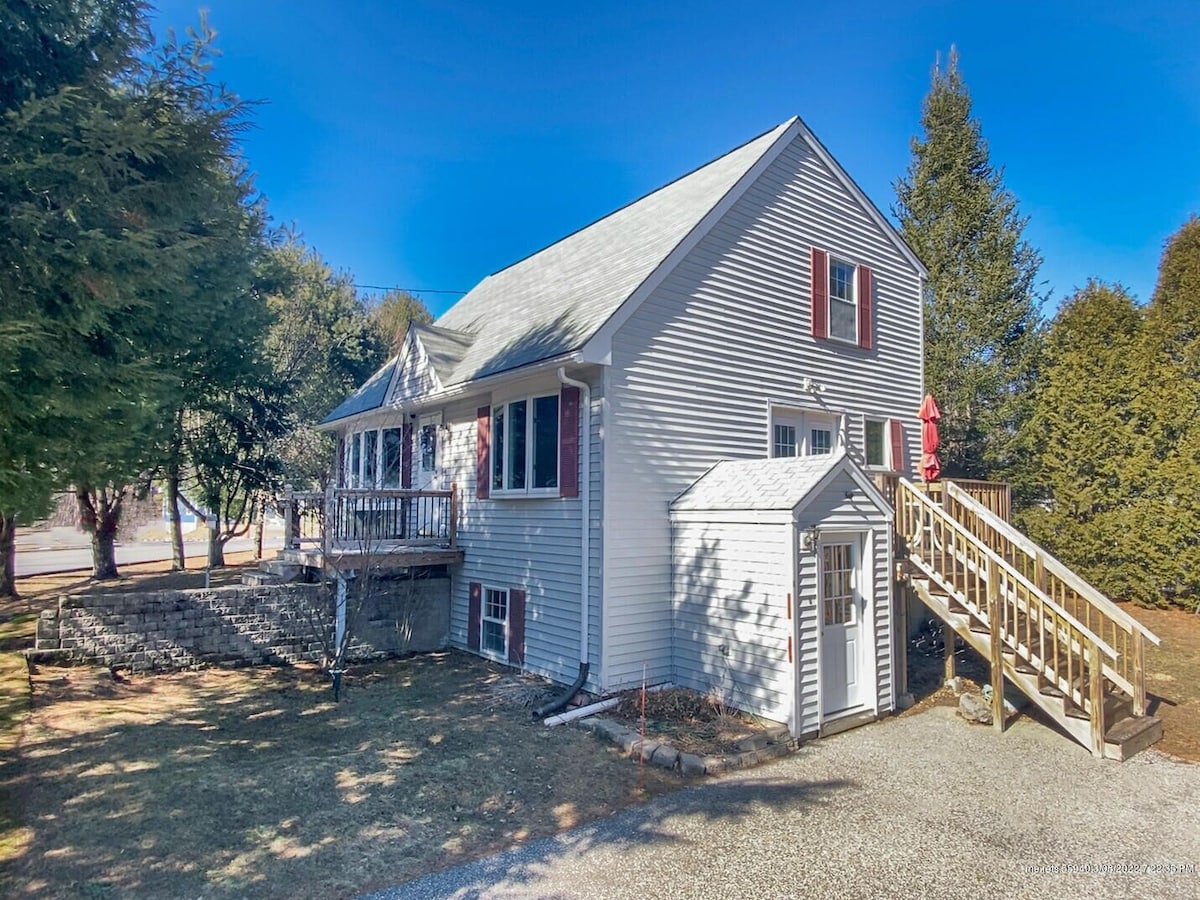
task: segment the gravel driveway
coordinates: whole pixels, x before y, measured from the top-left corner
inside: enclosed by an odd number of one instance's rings
[[[940,898],[1023,897],[1200,897],[1200,767],[1146,752],[1125,763],[1094,761],[1085,750],[1043,725],[1021,718],[1001,737],[988,728],[967,725],[948,708],[936,708],[916,716],[889,720],[807,745],[792,756],[747,773],[712,781],[594,824],[372,895],[370,900],[417,897],[548,897],[659,898],[825,896]]]

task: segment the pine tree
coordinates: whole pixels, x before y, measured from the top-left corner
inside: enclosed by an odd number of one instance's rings
[[[1192,217],[1169,239],[1160,264],[1157,284],[1146,312],[1146,324],[1141,345],[1132,363],[1143,378],[1131,403],[1138,441],[1128,453],[1131,489],[1125,524],[1138,550],[1136,577],[1131,577],[1131,597],[1142,602],[1195,608],[1200,600],[1200,330],[1200,218]]]
[[[1062,305],[1046,332],[1045,353],[1028,433],[1033,437],[1028,446],[1035,459],[1037,494],[1042,502],[1023,511],[1020,523],[1032,537],[1110,596],[1128,597],[1141,559],[1135,537],[1127,529],[1127,508],[1130,498],[1130,451],[1138,443],[1133,405],[1144,377],[1132,364],[1142,340],[1143,311],[1121,286],[1092,281]]]
[[[931,88],[924,101],[921,120],[923,136],[911,139],[912,160],[905,176],[896,183],[897,202],[893,210],[905,238],[930,271],[925,306],[925,378],[927,390],[935,395],[942,411],[940,456],[947,476],[1013,479],[1018,498],[1028,495],[1016,442],[1031,411],[1029,392],[1036,373],[1041,341],[1040,299],[1035,290],[1041,256],[1022,236],[1027,220],[1019,215],[1015,197],[1004,187],[1002,170],[993,167],[952,47],[945,69],[935,64]]]

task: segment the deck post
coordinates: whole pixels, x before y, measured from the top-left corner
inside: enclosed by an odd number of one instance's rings
[[[1104,758],[1104,739],[1105,733],[1103,683],[1103,661],[1099,645],[1093,640],[1088,641],[1089,688],[1091,739],[1093,757]]]
[[[908,580],[901,573],[897,572],[897,577],[894,582],[897,605],[896,618],[897,624],[897,681],[898,685],[897,696],[903,696],[909,693],[908,680],[908,616],[909,594]]]
[[[1146,715],[1146,698],[1144,660],[1145,645],[1144,634],[1141,630],[1133,630],[1133,695],[1132,712],[1135,717],[1142,717]]]
[[[991,680],[992,696],[991,701],[994,731],[1003,732],[1005,727],[1003,662],[1002,653],[999,578],[998,568],[994,557],[989,554],[986,569],[986,590],[989,625]]]
[[[449,543],[451,549],[456,549],[457,537],[458,513],[458,497],[457,484],[452,482],[450,486],[450,501],[448,531]]]
[[[944,644],[944,678],[947,683],[955,677],[955,652],[956,634],[952,626],[947,622],[942,622],[942,632]]]

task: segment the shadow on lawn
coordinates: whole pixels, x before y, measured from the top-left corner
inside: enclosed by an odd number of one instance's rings
[[[547,729],[531,722],[527,708],[509,701],[524,686],[512,672],[451,651],[359,670],[342,703],[333,704],[326,682],[312,671],[265,669],[192,673],[115,682],[102,670],[44,670],[18,753],[0,763],[0,789],[15,799],[26,837],[5,862],[5,895],[42,897],[349,896],[371,885],[396,884],[594,820],[686,784],[672,774],[639,768],[575,728]],[[746,793],[712,788],[695,814],[734,820],[750,806],[814,803],[839,784],[763,783]],[[622,842],[663,840],[653,815],[619,838]],[[572,832],[575,845],[612,840],[601,828]],[[670,799],[661,815],[689,808],[690,790]]]

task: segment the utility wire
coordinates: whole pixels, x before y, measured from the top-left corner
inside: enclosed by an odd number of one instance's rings
[[[392,291],[401,291],[412,294],[420,294],[424,293],[435,294],[446,294],[465,295],[468,291],[456,290],[434,289],[419,289],[407,288],[399,286],[384,286],[354,283],[351,283],[353,287],[361,289],[371,290]]]

